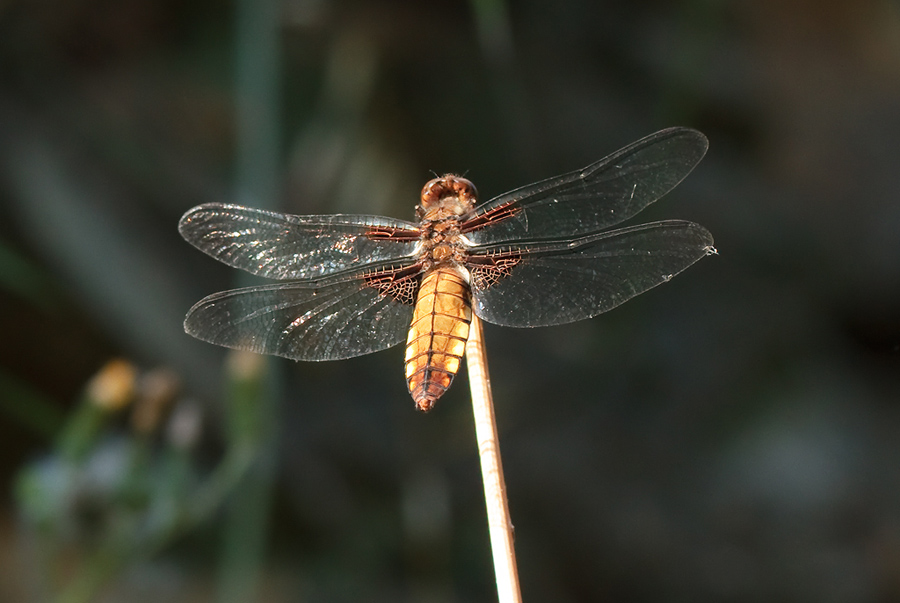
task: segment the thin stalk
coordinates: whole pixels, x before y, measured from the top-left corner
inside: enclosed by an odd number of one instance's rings
[[[513,527],[510,517],[500,454],[498,438],[481,323],[480,319],[473,315],[466,349],[467,365],[473,405],[476,435],[481,463],[490,538],[498,593],[499,603],[522,603],[513,542]]]
[[[238,202],[273,209],[279,200],[282,163],[280,155],[281,111],[281,34],[284,29],[284,3],[279,0],[235,0],[235,122],[236,140],[235,169],[235,197]],[[232,445],[254,445],[257,455],[252,469],[241,478],[241,483],[232,494],[225,514],[216,601],[220,603],[244,603],[260,600],[258,590],[264,562],[276,473],[278,431],[278,375],[269,372],[256,392],[249,392],[235,382],[228,385],[232,406]]]

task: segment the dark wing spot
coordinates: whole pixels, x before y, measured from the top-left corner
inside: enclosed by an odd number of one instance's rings
[[[470,271],[472,287],[477,290],[485,290],[511,274],[513,267],[521,261],[521,257],[518,253],[492,256],[470,256],[468,266]]]
[[[381,294],[385,295],[402,304],[411,305],[415,304],[421,278],[422,264],[415,264],[402,269],[385,269],[368,273],[363,276],[366,286],[377,289]]]
[[[499,205],[479,215],[476,215],[460,224],[460,232],[467,233],[483,228],[510,218],[520,212],[521,208],[518,202],[515,201]]]

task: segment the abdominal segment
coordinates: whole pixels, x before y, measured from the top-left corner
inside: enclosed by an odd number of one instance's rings
[[[408,337],[405,359],[406,375],[409,391],[419,409],[425,411],[430,410],[436,401],[449,387],[464,355],[471,319],[471,300],[468,284],[458,270],[452,267],[440,267],[426,274],[421,282]]]

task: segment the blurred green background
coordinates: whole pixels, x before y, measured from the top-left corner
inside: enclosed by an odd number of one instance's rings
[[[180,214],[198,203],[229,200],[296,213],[369,213],[411,219],[421,185],[435,173],[466,173],[486,199],[520,185],[580,167],[664,126],[687,125],[708,134],[711,150],[693,175],[638,219],[683,218],[710,229],[721,255],[705,259],[670,283],[594,320],[561,327],[519,330],[485,327],[525,601],[897,601],[900,592],[900,7],[888,1],[496,2],[324,1],[5,0],[0,9],[0,601],[492,601],[496,598],[465,371],[431,414],[418,414],[405,390],[401,348],[339,363],[256,363],[186,337],[180,324],[187,309],[204,295],[243,283],[239,275],[183,243],[175,229]],[[110,378],[132,402],[120,410],[97,410]],[[135,369],[115,365],[94,377],[113,358],[126,358]]]

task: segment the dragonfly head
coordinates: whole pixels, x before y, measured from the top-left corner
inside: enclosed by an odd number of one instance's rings
[[[477,201],[477,190],[472,182],[462,177],[448,174],[431,180],[423,187],[421,195],[420,214],[420,219],[438,219],[453,215],[457,216],[465,214],[472,209]]]

